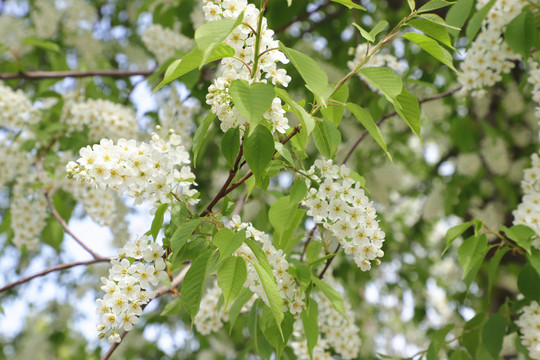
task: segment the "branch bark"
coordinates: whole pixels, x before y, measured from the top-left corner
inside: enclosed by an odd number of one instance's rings
[[[102,262],[106,262],[110,261],[110,258],[103,257],[99,258],[95,258],[90,260],[84,261],[73,262],[64,264],[57,265],[53,267],[44,270],[40,272],[20,279],[14,282],[8,284],[0,288],[0,293],[8,290],[14,287],[39,277],[44,276],[52,272],[63,270],[82,265],[90,265],[96,263]]]
[[[37,80],[42,79],[48,79],[72,77],[77,78],[97,76],[102,76],[119,78],[123,77],[138,76],[138,75],[147,77],[155,72],[155,69],[141,70],[133,70],[102,69],[104,70],[75,71],[34,71],[15,73],[8,73],[0,74],[0,80],[21,79]]]
[[[189,263],[173,280],[171,283],[171,288],[164,286],[161,287],[155,291],[155,295],[154,299],[159,297],[165,294],[170,292],[181,284],[186,274],[190,267]],[[108,351],[102,356],[101,360],[108,360],[113,353],[118,347],[122,342],[112,344]],[[122,341],[128,332],[124,330],[120,335],[121,341]],[[144,308],[150,303],[148,303],[142,307],[144,311]]]

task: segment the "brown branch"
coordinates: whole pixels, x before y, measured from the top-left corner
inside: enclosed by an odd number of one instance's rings
[[[183,281],[186,274],[190,267],[189,263],[173,280],[171,283],[171,288],[164,286],[161,287],[155,291],[155,295],[154,299],[159,297],[176,289]],[[102,356],[101,360],[108,360],[112,354],[118,347],[122,343],[120,342],[111,345],[108,351]],[[124,330],[120,335],[121,341],[122,341],[128,332]],[[142,307],[143,311],[148,304],[148,303],[144,305]]]
[[[333,260],[336,256],[335,256],[340,249],[341,245],[339,243],[336,249],[333,254],[335,255],[333,256],[327,260],[323,269],[319,275],[318,278],[321,279],[325,276],[324,275],[330,266]]]
[[[419,101],[419,104],[421,104],[447,97],[452,95],[462,89],[462,85],[455,88],[443,93],[435,95],[431,97],[426,98]],[[367,130],[364,131],[351,148],[348,152],[343,161],[342,164],[345,164],[353,154],[355,150],[368,134]],[[390,113],[385,115],[377,122],[377,126],[380,126],[384,121],[393,116],[397,115],[396,111]]]
[[[154,73],[156,69],[142,70],[127,70],[105,69],[106,70],[72,71],[34,71],[14,73],[8,73],[0,74],[0,80],[21,79],[30,79],[32,80],[62,78],[71,77],[76,78],[97,76],[116,77],[114,78],[123,77],[127,77],[140,75],[146,77]]]
[[[110,261],[110,258],[100,257],[102,258],[95,258],[90,260],[84,261],[73,262],[64,264],[57,265],[53,267],[44,270],[40,272],[20,279],[14,282],[8,284],[0,288],[0,293],[1,293],[14,287],[34,279],[35,278],[43,276],[48,274],[52,272],[63,270],[82,265],[88,265],[100,262],[105,262]]]

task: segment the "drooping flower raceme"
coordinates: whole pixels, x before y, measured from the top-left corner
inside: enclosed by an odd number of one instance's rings
[[[129,331],[138,322],[144,306],[156,295],[149,286],[157,286],[161,280],[166,278],[167,274],[164,270],[166,265],[162,257],[165,250],[159,244],[154,242],[146,235],[137,240],[127,243],[119,252],[118,258],[112,259],[108,278],[101,277],[103,285],[101,289],[106,293],[104,297],[96,300],[97,312],[101,317],[96,329],[100,332],[99,338],[103,338],[107,336],[109,343],[120,342],[120,331]]]
[[[524,171],[524,176],[521,182],[521,187],[524,194],[522,200],[517,209],[513,211],[514,220],[514,224],[521,224],[529,226],[536,232],[537,236],[533,243],[536,248],[540,248],[540,177],[540,156],[536,153],[532,155],[532,167]]]
[[[155,55],[159,64],[163,63],[168,59],[174,56],[176,51],[189,51],[193,46],[193,41],[189,38],[171,29],[165,28],[158,24],[151,24],[144,32],[141,38],[145,46]]]
[[[350,169],[344,165],[337,166],[330,160],[316,160],[313,166],[309,169],[306,183],[309,189],[308,194],[301,204],[309,208],[307,214],[312,217],[317,224],[321,224],[339,243],[344,249],[346,254],[352,255],[357,265],[364,271],[371,269],[371,262],[384,255],[381,249],[385,236],[376,219],[376,211],[358,182],[350,178]]]
[[[273,39],[274,32],[267,28],[266,18],[262,17],[262,23],[260,35],[259,49],[256,49],[256,39],[252,29],[257,29],[260,11],[252,4],[248,4],[246,0],[232,0],[216,1],[206,0],[203,8],[207,21],[213,21],[226,18],[235,19],[244,11],[243,21],[227,38],[224,43],[231,46],[235,51],[235,57],[223,59],[213,84],[209,87],[206,99],[212,110],[221,121],[221,128],[224,132],[233,127],[238,127],[243,130],[247,121],[234,106],[229,91],[231,82],[236,79],[242,79],[251,82],[265,82],[270,81],[275,85],[287,86],[291,79],[284,69],[277,68],[278,61],[284,64],[290,62],[281,51],[277,50],[279,43]],[[274,131],[284,133],[289,126],[282,107],[281,100],[276,97],[267,113],[263,117],[271,122]],[[257,50],[260,56],[255,70],[255,54]]]
[[[183,196],[190,205],[198,203],[196,190],[190,188],[196,176],[191,172],[189,155],[181,143],[180,136],[172,132],[166,141],[154,133],[149,143],[144,142],[139,144],[134,140],[121,139],[115,144],[112,140],[102,139],[99,144],[80,149],[80,158],[75,162],[71,161],[67,165],[68,175],[101,188],[109,187],[121,194],[127,192],[129,196],[135,198],[135,204],[148,200],[156,206],[160,204],[170,202],[179,196]]]
[[[514,321],[520,328],[522,344],[528,349],[531,359],[540,360],[540,306],[535,300],[529,305],[522,308],[523,312],[518,320]]]

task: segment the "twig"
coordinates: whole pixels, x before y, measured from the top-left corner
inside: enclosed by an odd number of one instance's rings
[[[438,94],[431,97],[426,98],[419,101],[419,104],[421,104],[447,97],[452,95],[462,89],[462,85],[455,88],[444,93]],[[348,152],[343,161],[342,164],[345,164],[353,154],[355,150],[368,134],[367,130],[364,131],[351,148]],[[377,122],[377,126],[380,126],[384,121],[393,116],[397,115],[396,111],[390,113],[385,115]]]
[[[180,285],[184,279],[185,276],[190,267],[189,263],[173,280],[171,283],[171,288],[164,286],[161,287],[155,291],[155,295],[154,299],[159,297],[165,294],[170,292]],[[120,342],[111,345],[108,351],[102,356],[101,360],[108,360],[112,354],[118,347],[122,343]],[[122,341],[128,332],[124,330],[120,335],[121,341]],[[142,306],[143,311],[148,304],[148,303]]]
[[[127,77],[140,75],[144,76],[148,76],[154,73],[156,69],[142,70],[126,70],[106,69],[108,70],[70,71],[34,71],[15,73],[8,73],[0,74],[0,80],[19,79],[47,79],[71,77],[76,78],[97,76],[116,77]]]
[[[326,271],[327,271],[331,264],[333,260],[336,256],[333,256],[327,260],[323,269],[319,275],[319,279],[321,279],[323,278]],[[335,255],[340,250],[341,244],[338,244],[337,248],[336,249],[333,254]]]
[[[110,261],[110,258],[101,257],[99,258],[95,258],[90,260],[74,262],[63,264],[57,265],[53,267],[44,270],[40,272],[20,279],[14,282],[8,284],[0,288],[0,293],[1,293],[14,287],[34,279],[35,278],[43,276],[48,274],[52,272],[63,270],[82,265],[88,265],[100,262],[105,262]]]

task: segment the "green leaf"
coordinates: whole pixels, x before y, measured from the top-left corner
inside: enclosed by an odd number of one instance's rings
[[[496,0],[491,0],[479,10],[474,13],[469,22],[467,26],[466,32],[466,36],[470,45],[474,38],[480,29],[482,23],[490,9],[495,4]]]
[[[366,30],[356,23],[353,23],[353,27],[354,25],[359,31],[363,38],[372,43],[375,42],[375,38]]]
[[[400,76],[390,69],[385,67],[366,67],[368,68],[363,68],[358,71],[362,75],[375,86],[380,89],[389,101],[396,98],[402,91],[403,87],[402,81]]]
[[[370,31],[369,32],[365,30],[360,26],[358,24],[354,23],[353,24],[360,32],[363,37],[368,41],[372,43],[376,41],[376,37],[381,31],[385,30],[388,25],[388,21],[382,20],[376,24],[374,28]]]
[[[29,45],[40,48],[58,53],[62,53],[62,51],[60,47],[57,43],[36,38],[30,37],[28,37],[23,40],[23,44]]]
[[[453,30],[457,30],[458,31],[462,29],[450,25],[443,19],[439,16],[435,14],[421,14],[423,15],[419,15],[419,17],[435,24],[440,25],[446,28]]]
[[[197,129],[194,136],[193,145],[193,162],[195,168],[196,166],[198,154],[200,150],[205,136],[211,124],[216,117],[216,115],[210,111],[209,111],[207,115],[203,120],[201,124]]]
[[[308,245],[306,249],[306,255],[308,262],[308,263],[312,263],[318,259],[323,247],[321,241],[314,241],[312,240]]]
[[[504,40],[513,51],[521,55],[526,59],[530,56],[530,51],[536,42],[536,33],[535,18],[533,13],[530,9],[526,9],[512,20],[507,26],[504,35]]]
[[[435,360],[439,359],[439,353],[441,349],[445,344],[445,339],[448,333],[454,328],[455,324],[450,324],[438,330],[432,335],[432,340],[428,348],[426,356],[426,360]]]
[[[308,191],[305,180],[299,177],[294,181],[294,182],[291,188],[290,194],[289,197],[289,205],[295,205],[301,202],[304,198]]]
[[[185,309],[191,317],[192,321],[197,314],[199,310],[208,266],[212,253],[212,251],[208,250],[198,256],[192,263],[190,268],[187,272],[181,288],[181,298]]]
[[[294,166],[295,164],[291,154],[287,148],[282,144],[279,142],[275,142],[275,148],[276,150],[289,164]]]
[[[474,221],[470,221],[465,223],[464,223],[451,228],[448,230],[445,236],[445,241],[446,245],[442,253],[443,256],[450,247],[454,240],[460,236],[471,226],[476,223]]]
[[[414,95],[407,91],[404,87],[401,93],[397,96],[396,100],[392,102],[394,108],[399,115],[407,124],[416,135],[422,140],[420,129],[420,108],[418,100]]]
[[[407,0],[408,5],[411,11],[414,11],[416,7],[415,0]]]
[[[392,162],[392,158],[389,152],[388,152],[386,143],[379,128],[373,119],[370,113],[365,109],[356,104],[351,103],[347,103],[347,107],[360,122],[373,138],[385,152]]]
[[[271,309],[266,306],[263,306],[259,321],[261,330],[267,340],[276,350],[276,356],[279,360],[284,349],[287,344],[287,342],[293,331],[294,318],[290,312],[286,312],[280,329],[277,325],[272,313]],[[283,337],[279,335],[282,329]]]
[[[311,359],[313,356],[313,350],[318,341],[319,334],[318,317],[318,307],[317,302],[308,297],[308,301],[306,301],[306,307],[301,314],[301,318],[307,343],[308,353]]]
[[[240,293],[247,278],[247,269],[245,261],[242,257],[236,256],[228,257],[219,268],[217,272],[217,281],[220,288],[222,289],[225,301],[224,307],[227,308],[230,302]]]
[[[202,219],[196,219],[184,223],[179,226],[175,231],[171,237],[170,241],[172,254],[170,260],[173,264],[176,257],[182,248],[187,242],[189,238],[202,221]]]
[[[438,41],[453,50],[455,50],[447,30],[442,26],[426,20],[422,19],[415,19],[408,22],[407,24],[412,26],[421,31],[426,35]]]
[[[325,71],[319,66],[315,60],[299,51],[287,47],[280,42],[280,49],[290,60],[306,83],[309,90],[313,92],[319,102],[326,108],[326,99],[330,96],[333,91],[333,87],[328,84],[328,77]]]
[[[325,117],[331,121],[337,126],[339,126],[343,116],[345,110],[345,106],[337,104],[334,106],[329,106],[320,110],[324,117]],[[349,96],[349,88],[344,84],[329,98],[344,105],[347,101]]]
[[[171,210],[171,223],[177,226],[177,227],[182,225],[186,220],[188,215],[188,210],[186,204],[178,202],[177,202],[172,205]]]
[[[273,274],[268,272],[264,267],[256,263],[252,263],[258,274],[265,293],[267,296],[270,307],[271,310],[280,332],[282,339],[284,336],[281,326],[281,324],[284,318],[283,307],[283,299],[282,299],[276,284]]]
[[[300,285],[300,289],[303,293],[311,284],[311,271],[309,267],[302,262],[296,259],[290,259],[290,262],[295,265],[288,267],[291,271],[290,273],[296,277]]]
[[[463,336],[460,340],[461,343],[473,357],[473,359],[486,359],[476,357],[478,349],[482,348],[481,336],[481,332],[483,325],[487,322],[488,318],[487,314],[483,313],[479,313],[472,319],[468,321],[465,325],[467,329],[472,329],[467,334],[467,336]]]
[[[347,321],[347,315],[346,317],[344,306],[344,302],[342,296],[332,287],[316,276],[312,275],[312,281],[316,287],[318,287],[331,302],[335,310],[343,316]]]
[[[148,233],[149,234],[153,237],[155,241],[163,224],[164,218],[164,214],[168,208],[169,204],[167,203],[159,206],[155,213],[154,218],[152,222],[151,228]]]
[[[502,348],[503,343],[503,339],[505,335],[506,331],[506,322],[504,317],[499,312],[491,316],[484,326],[482,332],[482,337],[483,343],[487,350],[495,360],[499,358],[499,354]]]
[[[534,249],[535,248],[531,249],[531,254],[527,256],[528,260],[540,277],[540,250]]]
[[[515,242],[521,247],[526,250],[529,255],[531,255],[531,247],[533,238],[536,234],[534,230],[525,225],[519,224],[508,228],[504,226],[500,226],[500,231],[504,232],[508,238]]]
[[[239,293],[236,299],[231,306],[229,310],[229,315],[230,331],[232,332],[235,323],[243,307],[247,302],[254,294],[247,288],[243,288]]]
[[[341,133],[334,124],[334,123],[327,119],[322,119],[316,123],[316,125],[312,135],[316,146],[320,153],[327,158],[333,158],[336,154],[339,146],[341,142]]]
[[[535,269],[530,263],[526,263],[522,268],[518,276],[517,283],[519,291],[527,298],[532,300],[539,301],[540,299],[540,287],[537,285],[540,284],[540,276]]]
[[[271,132],[264,126],[258,125],[252,133],[244,141],[243,145],[245,158],[258,183],[262,180],[265,168],[273,157],[274,151],[274,139]]]
[[[488,292],[491,296],[491,292],[496,278],[497,270],[498,272],[500,262],[503,257],[507,252],[509,249],[508,247],[504,247],[499,249],[498,249],[494,255],[492,257],[489,262],[488,269]]]
[[[462,279],[465,280],[468,285],[472,282],[488,250],[487,238],[484,233],[477,236],[472,236],[465,240],[462,245],[458,248],[458,260],[463,269],[463,275]]]
[[[177,297],[175,297],[174,300],[166,304],[166,305],[162,311],[159,316],[163,317],[179,313],[182,305],[180,299]]]
[[[453,4],[452,2],[448,2],[443,0],[431,0],[424,5],[419,8],[417,12],[420,13],[426,12],[434,10],[448,6]]]
[[[238,153],[240,148],[240,133],[238,128],[234,127],[229,129],[223,136],[221,144],[221,148],[222,152],[226,159],[229,164],[230,168],[233,168]]]
[[[297,148],[302,151],[304,151],[308,136],[310,135],[313,130],[315,126],[315,121],[311,115],[306,112],[304,108],[294,101],[292,100],[286,90],[280,89],[276,87],[274,90],[277,96],[284,100],[289,107],[289,111],[293,113],[298,119],[302,125],[299,134],[292,138],[292,143],[297,145]]]
[[[253,239],[249,238],[248,237],[245,241],[246,245],[251,249],[259,263],[266,271],[269,274],[273,277],[272,267],[271,267],[266,254],[261,248],[258,243],[256,243]]]
[[[152,94],[167,84],[196,69],[205,64],[227,57],[232,57],[235,55],[235,51],[230,45],[220,44],[215,47],[207,60],[203,62],[203,55],[200,49],[196,47],[181,59],[176,60],[170,64],[165,73],[164,78],[156,87],[153,91]]]
[[[454,67],[452,55],[445,49],[436,41],[424,35],[410,32],[403,35],[404,38],[416,44],[428,53],[434,57],[442,63],[447,66],[455,72],[458,73],[457,69]]]
[[[64,238],[64,231],[62,227],[55,218],[50,217],[47,221],[47,223],[41,233],[41,237],[44,243],[48,244],[52,247],[59,253],[61,249],[61,245]]]
[[[195,33],[194,38],[197,44],[197,46],[200,50],[202,55],[202,61],[200,67],[210,58],[213,51],[217,46],[221,44],[236,27],[242,23],[244,13],[242,12],[237,19],[222,19],[214,21],[210,21],[198,27]]]
[[[295,239],[294,235],[304,215],[305,211],[297,208],[298,203],[292,203],[290,196],[286,196],[280,198],[271,205],[268,215],[270,222],[275,229],[274,236],[274,244],[277,249],[283,249],[285,253],[289,253],[295,245]]]
[[[252,131],[260,122],[264,113],[268,111],[272,104],[273,100],[275,96],[272,84],[257,83],[249,84],[246,80],[236,79],[231,82],[230,89],[230,93],[235,106],[242,115],[248,119]]]
[[[343,5],[349,8],[349,9],[353,9],[366,10],[365,8],[355,3],[351,0],[330,0],[332,1]]]
[[[474,1],[472,0],[459,0],[451,6],[445,18],[446,22],[450,25],[458,28],[462,28],[466,21],[473,7]],[[458,36],[459,31],[450,29],[449,32],[453,37],[456,41]]]
[[[213,236],[212,243],[218,248],[220,253],[220,257],[219,262],[220,262],[227,258],[242,245],[246,237],[244,230],[238,232],[234,232],[231,230],[226,228],[222,228]]]

